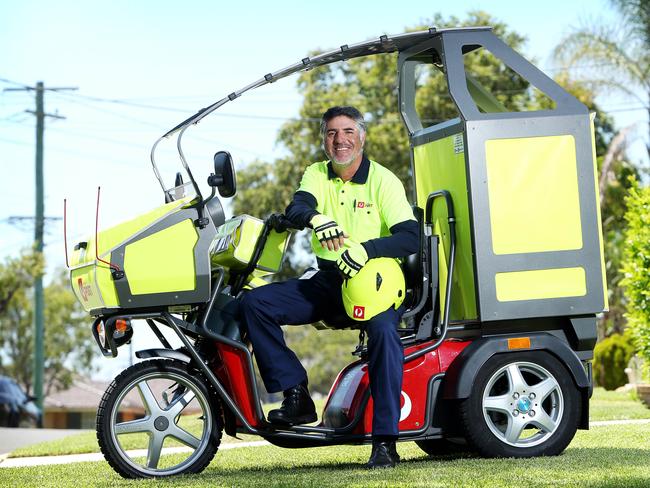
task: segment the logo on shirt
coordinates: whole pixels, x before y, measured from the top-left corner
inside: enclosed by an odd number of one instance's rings
[[[356,319],[364,319],[365,317],[365,307],[359,306],[354,306],[353,313],[353,317]]]
[[[373,207],[374,204],[370,202],[357,201],[357,208],[369,208]]]

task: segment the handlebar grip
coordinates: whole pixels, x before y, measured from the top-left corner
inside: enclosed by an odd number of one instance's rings
[[[283,232],[289,229],[301,230],[305,227],[302,227],[290,220],[283,214],[278,213],[274,213],[269,216],[266,220],[267,224],[273,229],[278,232]]]

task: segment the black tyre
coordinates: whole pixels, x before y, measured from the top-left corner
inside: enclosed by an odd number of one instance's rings
[[[473,390],[470,397],[460,403],[461,424],[468,443],[482,455],[488,457],[525,457],[558,455],[565,449],[575,435],[581,411],[581,402],[579,392],[568,369],[553,356],[544,351],[501,354],[495,356],[488,361],[475,378]]]
[[[202,375],[181,361],[161,359],[155,359],[134,365],[122,372],[111,384],[102,397],[97,416],[97,437],[102,453],[113,469],[125,478],[149,478],[201,472],[212,460],[220,444],[223,426],[219,400]]]

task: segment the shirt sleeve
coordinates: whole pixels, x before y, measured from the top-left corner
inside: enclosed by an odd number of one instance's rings
[[[317,214],[316,207],[317,203],[316,199],[312,194],[302,190],[298,190],[294,195],[292,200],[285,210],[285,216],[292,222],[301,228],[308,227],[312,217]]]
[[[369,259],[380,257],[405,257],[418,251],[420,240],[420,229],[416,220],[406,220],[395,225],[390,228],[391,235],[384,237],[368,240],[362,244],[366,251]]]
[[[382,183],[381,188],[379,193],[381,198],[380,205],[380,211],[382,218],[385,223],[387,228],[390,229],[396,225],[408,220],[415,220],[412,209],[408,201],[403,184],[393,173],[390,173]]]

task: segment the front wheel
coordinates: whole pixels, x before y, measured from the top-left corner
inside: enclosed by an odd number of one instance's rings
[[[124,478],[149,478],[201,472],[212,460],[220,443],[223,425],[219,400],[202,375],[181,361],[162,359],[156,359],[137,364],[128,368],[113,381],[102,397],[97,416],[97,436],[101,450],[109,464]]]
[[[567,368],[553,356],[542,351],[503,354],[492,357],[480,371],[475,379],[472,394],[460,404],[461,422],[467,441],[485,457],[528,457],[560,454],[567,446],[575,435],[581,410],[581,404],[579,392]]]

